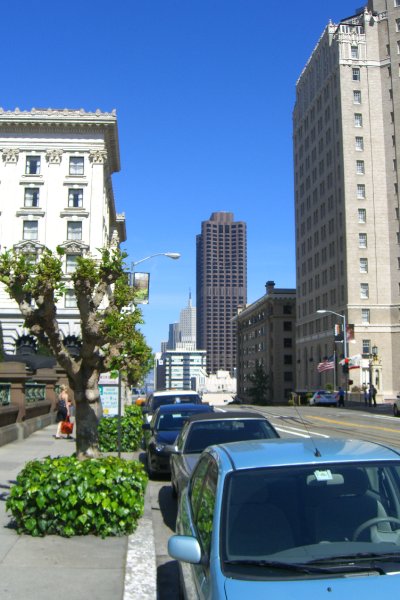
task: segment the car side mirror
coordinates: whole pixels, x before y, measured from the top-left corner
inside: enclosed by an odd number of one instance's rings
[[[168,539],[168,552],[171,557],[178,560],[194,564],[200,564],[202,560],[202,556],[200,544],[196,538],[191,536],[175,535]]]

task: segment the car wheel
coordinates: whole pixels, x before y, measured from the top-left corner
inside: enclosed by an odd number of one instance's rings
[[[393,408],[393,413],[395,417],[399,417],[400,416],[400,412],[396,403],[395,405],[394,403]]]
[[[149,452],[147,455],[147,469],[148,475],[150,479],[154,479],[156,474],[156,472],[152,469],[151,464],[151,458]]]

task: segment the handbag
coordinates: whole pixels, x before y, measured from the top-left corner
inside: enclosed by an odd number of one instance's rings
[[[74,424],[70,421],[69,417],[67,416],[66,420],[62,421],[61,424],[61,432],[62,434],[71,435],[73,432],[73,428]]]

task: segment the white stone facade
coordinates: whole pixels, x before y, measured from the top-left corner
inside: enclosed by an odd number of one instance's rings
[[[318,374],[316,366],[324,356],[343,355],[343,344],[334,344],[334,326],[341,323],[340,317],[327,313],[318,315],[317,310],[325,309],[345,316],[348,324],[354,325],[354,342],[349,344],[348,355],[362,354],[361,368],[350,373],[353,384],[358,386],[369,381],[372,347],[378,347],[381,376],[374,381],[381,399],[392,398],[400,391],[400,373],[397,363],[400,347],[400,287],[399,176],[398,151],[400,136],[399,110],[400,106],[399,56],[400,50],[400,6],[380,0],[370,0],[368,8],[336,24],[331,23],[327,26],[298,81],[293,121],[295,180],[297,294],[297,388],[314,390],[330,381],[331,373]],[[345,378],[339,372],[338,385]]]
[[[66,282],[74,266],[75,257],[80,254],[98,256],[98,248],[117,245],[126,239],[124,215],[116,213],[111,176],[120,169],[118,134],[116,113],[91,112],[80,110],[55,110],[5,111],[0,108],[0,238],[1,250],[15,248],[32,255],[39,254],[46,247],[53,251],[58,245],[66,249],[65,266]],[[11,354],[15,352],[17,340],[24,334],[23,322],[18,308],[1,287],[0,292],[1,330],[5,351]],[[62,330],[65,335],[79,335],[79,320],[73,296],[69,295],[59,302],[57,309]]]

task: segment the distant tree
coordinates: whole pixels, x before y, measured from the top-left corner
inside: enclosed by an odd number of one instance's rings
[[[98,456],[98,422],[101,415],[101,407],[98,381],[101,373],[116,370],[121,372],[131,386],[137,384],[150,369],[153,362],[152,352],[137,326],[143,322],[140,309],[127,310],[135,301],[135,290],[128,285],[124,259],[128,256],[118,249],[101,249],[101,259],[78,257],[76,270],[71,277],[71,284],[75,294],[80,315],[81,337],[78,356],[72,355],[64,344],[57,314],[57,301],[64,295],[69,283],[63,273],[63,251],[60,247],[55,254],[46,248],[35,263],[30,257],[12,250],[0,254],[0,279],[9,294],[17,303],[24,319],[24,324],[37,339],[40,345],[49,348],[67,375],[70,387],[74,392],[76,407],[76,437],[77,455],[81,458]]]
[[[247,375],[247,379],[252,385],[247,390],[248,395],[251,397],[254,404],[263,405],[268,404],[268,397],[270,390],[270,377],[265,371],[262,365],[257,364],[253,373]]]

